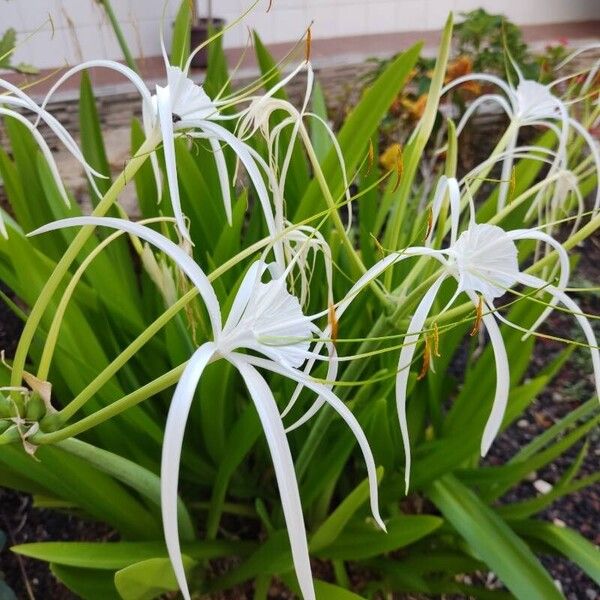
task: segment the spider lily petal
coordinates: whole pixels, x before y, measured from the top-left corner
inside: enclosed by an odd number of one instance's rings
[[[307,600],[315,599],[315,595],[309,558],[308,545],[297,481],[294,472],[294,464],[275,400],[271,391],[264,379],[243,355],[229,355],[228,359],[237,369],[244,380],[258,413],[268,444],[280,492],[282,505],[291,547],[293,561],[298,581],[303,597]]]
[[[529,230],[514,230],[506,234],[513,240],[532,239],[540,241],[554,248],[558,255],[560,267],[560,274],[558,287],[562,292],[567,287],[570,276],[570,265],[567,252],[561,244],[549,235],[541,231]],[[523,340],[527,339],[547,318],[559,300],[557,296],[553,296],[548,306],[530,328],[529,333],[523,336]]]
[[[559,301],[571,312],[579,324],[585,336],[590,349],[591,356],[595,380],[596,392],[600,401],[600,354],[596,337],[589,321],[583,313],[577,303],[568,296],[563,290],[559,289],[552,285],[548,285],[544,280],[521,272],[519,278],[519,282],[530,287],[537,288],[542,288],[549,293],[557,297]]]
[[[179,470],[182,447],[186,423],[197,386],[204,370],[215,354],[215,345],[211,342],[207,342],[198,348],[190,359],[175,390],[168,413],[163,442],[161,464],[161,506],[165,539],[168,552],[178,584],[184,597],[189,600],[190,596],[183,564],[179,539],[177,510]]]
[[[448,275],[443,274],[434,282],[417,307],[408,327],[398,362],[398,368],[396,378],[396,404],[405,454],[405,489],[408,494],[410,478],[411,456],[410,442],[406,412],[406,395],[410,368],[415,351],[418,338],[441,286]]]
[[[217,337],[221,330],[221,314],[218,300],[210,282],[198,264],[181,248],[166,237],[147,227],[127,220],[109,217],[74,217],[53,222],[46,224],[27,235],[32,236],[68,227],[91,225],[96,226],[104,226],[114,229],[121,230],[136,236],[155,246],[173,259],[190,279],[199,292],[206,306],[213,331]]]
[[[249,363],[255,366],[278,374],[296,381],[314,392],[324,399],[335,410],[351,429],[361,449],[366,464],[369,483],[371,510],[374,518],[382,530],[387,531],[380,514],[378,504],[377,477],[374,459],[367,439],[360,425],[352,413],[342,401],[326,386],[313,380],[301,371],[283,366],[266,359],[251,355],[241,355],[234,352],[235,357],[241,357]]]
[[[499,328],[493,314],[485,312],[480,316],[488,334],[494,355],[496,372],[496,389],[491,411],[485,426],[481,442],[481,455],[485,456],[489,450],[501,426],[508,401],[510,382],[509,364],[505,345]],[[473,292],[467,294],[476,307],[480,300]]]
[[[162,137],[166,171],[171,203],[173,207],[173,211],[179,230],[184,238],[192,244],[181,206],[177,174],[174,139],[173,117],[171,97],[171,89],[168,87],[163,87],[156,85],[156,101],[159,121]]]

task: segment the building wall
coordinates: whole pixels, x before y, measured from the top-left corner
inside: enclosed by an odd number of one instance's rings
[[[600,19],[600,0],[272,0],[271,12],[267,13],[268,0],[262,0],[257,8],[245,19],[244,23],[226,34],[225,43],[228,47],[244,46],[247,36],[247,27],[256,28],[265,42],[272,43],[292,41],[299,38],[312,20],[314,37],[327,38],[398,31],[414,31],[440,28],[450,10],[461,12],[481,6],[492,12],[503,13],[519,24],[544,23]],[[0,33],[12,26],[18,31],[20,44],[14,59],[30,63],[40,68],[55,67],[92,58],[121,58],[120,50],[103,10],[96,0],[0,0]],[[154,56],[160,53],[158,34],[164,0],[111,0],[133,52],[140,56]],[[231,21],[240,15],[251,0],[213,0],[214,13]],[[170,24],[179,4],[178,0],[170,0],[166,12],[166,38],[170,38]],[[208,0],[198,0],[202,12]],[[46,20],[51,14],[54,32]]]

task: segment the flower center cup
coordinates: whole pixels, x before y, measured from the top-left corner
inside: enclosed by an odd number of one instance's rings
[[[481,293],[487,299],[493,299],[501,296],[517,282],[519,272],[518,259],[518,252],[514,242],[502,228],[493,225],[485,224],[477,224],[471,226],[463,232],[449,252],[453,274],[458,279],[460,287],[463,291]]]

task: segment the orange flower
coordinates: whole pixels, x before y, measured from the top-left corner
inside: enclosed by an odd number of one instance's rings
[[[473,62],[470,57],[462,55],[455,60],[448,64],[445,79],[445,83],[448,83],[464,75],[472,73],[473,69]]]
[[[393,143],[382,153],[379,159],[380,165],[388,171],[396,170],[398,163],[401,159],[402,153],[402,148],[401,144],[397,143]]]
[[[403,107],[407,110],[409,115],[412,119],[417,120],[421,118],[425,110],[427,99],[427,94],[422,94],[415,102],[407,98],[402,99],[402,103]]]

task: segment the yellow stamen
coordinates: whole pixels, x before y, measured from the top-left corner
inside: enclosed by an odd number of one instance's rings
[[[433,326],[433,332],[434,348],[433,353],[435,357],[440,357],[441,355],[439,352],[439,331],[438,326],[436,321]]]
[[[312,35],[311,29],[312,25],[308,27],[306,37],[306,51],[305,58],[308,63],[310,60],[311,55]]]
[[[397,158],[395,168],[396,166],[397,179],[393,191],[394,193],[398,189],[402,176],[404,167],[403,162],[403,158],[402,149],[400,148]]]
[[[470,333],[471,337],[477,335],[480,329],[483,312],[483,296],[480,295],[476,310],[476,317],[475,322],[473,328]]]
[[[328,312],[328,323],[330,327],[331,331],[331,338],[334,344],[337,342],[338,336],[338,321],[334,305],[329,303]]]
[[[417,380],[422,380],[426,375],[429,370],[431,361],[431,350],[430,341],[428,335],[425,338],[425,346],[423,358],[423,362],[421,370],[418,376],[417,375]]]
[[[433,212],[431,207],[428,208],[427,223],[427,227],[424,240],[425,239],[426,241],[431,233],[433,224]]]
[[[368,159],[367,168],[366,173],[365,171],[365,176],[368,176],[372,168],[374,161],[374,149],[373,144],[371,139],[369,139]]]

